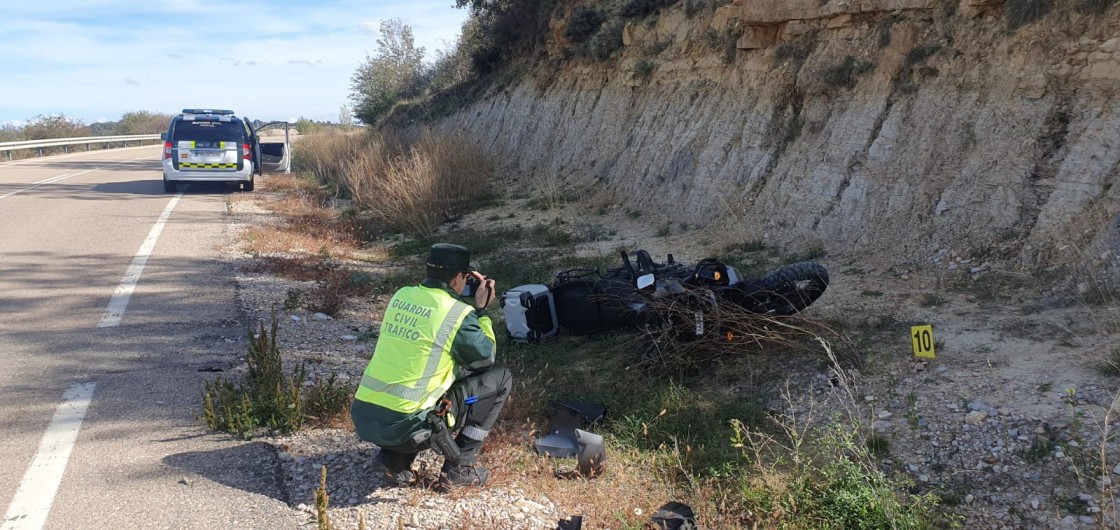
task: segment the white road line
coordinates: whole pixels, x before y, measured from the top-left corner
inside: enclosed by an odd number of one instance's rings
[[[24,476],[8,509],[0,530],[36,530],[44,527],[68,462],[94,391],[95,383],[88,382],[75,385],[63,395],[63,402],[56,411]]]
[[[140,157],[104,166],[98,167],[75,173],[59,175],[35,182],[26,188],[20,189],[0,196],[0,200],[26,191],[29,191],[41,186],[92,172],[106,169],[110,169],[128,162],[147,159],[152,157]]]
[[[110,300],[105,313],[99,323],[97,328],[113,327],[119,325],[149,256],[153,250],[167,220],[184,193],[179,191],[172,199],[165,208],[141,246],[128,269],[120,284],[116,289]]]

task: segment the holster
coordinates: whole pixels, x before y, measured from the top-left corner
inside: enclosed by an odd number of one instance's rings
[[[421,431],[416,435],[426,434],[430,442],[432,448],[441,453],[448,462],[458,463],[461,456],[461,452],[454,440],[451,431],[447,426],[444,416],[439,415],[434,411],[428,414],[427,421],[431,427],[430,432],[426,431]]]

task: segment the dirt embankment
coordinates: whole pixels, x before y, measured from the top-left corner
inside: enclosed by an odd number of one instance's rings
[[[681,2],[624,25],[621,50],[604,62],[581,56],[564,38],[568,18],[553,19],[547,55],[518,66],[525,74],[441,123],[445,128],[471,131],[529,182],[549,181],[614,194],[621,201],[696,224],[729,218],[752,239],[768,238],[788,246],[822,244],[830,252],[870,253],[897,263],[930,263],[946,252],[1027,271],[1041,263],[1099,258],[1120,240],[1112,220],[1120,209],[1113,183],[1120,174],[1120,7],[1084,14],[1078,4],[990,0],[880,0],[861,1],[737,1],[717,9],[698,9],[703,2]],[[1021,4],[1054,4],[1041,18],[1016,19]]]

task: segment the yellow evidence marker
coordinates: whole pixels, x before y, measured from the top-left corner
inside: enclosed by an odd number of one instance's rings
[[[918,358],[935,359],[934,342],[932,336],[932,325],[928,325],[914,326],[911,329],[911,336],[914,354]]]

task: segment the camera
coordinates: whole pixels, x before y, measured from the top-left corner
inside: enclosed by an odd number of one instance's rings
[[[477,291],[481,283],[479,279],[473,275],[467,276],[466,284],[464,288],[461,296],[466,297],[473,297]]]

